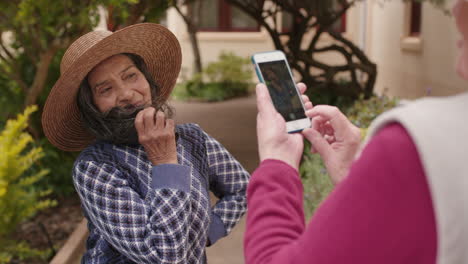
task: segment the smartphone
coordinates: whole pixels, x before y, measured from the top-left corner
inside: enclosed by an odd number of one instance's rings
[[[255,69],[260,82],[264,83],[267,87],[274,106],[278,112],[282,115],[285,120],[288,133],[299,132],[311,126],[311,121],[305,114],[305,107],[295,83],[289,66],[287,62],[285,54],[281,51],[273,51],[269,52],[256,53],[252,57],[252,61],[255,66]]]

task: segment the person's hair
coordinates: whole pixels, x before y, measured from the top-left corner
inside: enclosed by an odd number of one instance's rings
[[[116,144],[138,144],[138,135],[134,123],[135,118],[138,112],[149,106],[133,106],[115,107],[104,113],[100,112],[94,102],[92,91],[88,81],[88,76],[86,76],[80,85],[77,97],[77,102],[82,121],[89,132],[94,135],[97,139],[102,140],[109,141]],[[148,82],[151,90],[152,105],[155,109],[163,111],[168,119],[174,115],[174,109],[168,105],[165,99],[161,98],[161,90],[150,73],[143,59],[137,55],[129,53],[121,53],[130,58],[134,64],[142,73]]]

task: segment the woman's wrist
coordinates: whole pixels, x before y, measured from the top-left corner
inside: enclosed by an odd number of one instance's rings
[[[163,156],[161,157],[149,157],[149,159],[153,165],[169,164],[179,164],[178,161],[177,157],[171,157]]]
[[[300,172],[299,171],[298,168],[292,165],[284,160],[275,158],[266,158],[262,160],[260,165],[263,166],[279,166],[283,168],[292,170],[296,173]]]

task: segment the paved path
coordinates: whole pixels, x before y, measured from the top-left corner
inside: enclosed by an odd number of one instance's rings
[[[225,102],[213,103],[179,102],[174,101],[169,103],[176,108],[176,114],[175,118],[177,123],[197,123],[209,134],[222,143],[239,161],[249,172],[252,172],[258,164],[256,132],[256,111],[255,96],[249,96],[251,97],[230,100]],[[245,226],[245,219],[242,219],[240,223],[236,226],[229,236],[219,241],[213,246],[207,249],[208,264],[243,264],[243,248],[242,243]]]

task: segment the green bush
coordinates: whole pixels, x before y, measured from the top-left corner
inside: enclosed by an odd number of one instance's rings
[[[68,196],[74,192],[71,176],[72,165],[78,154],[74,153],[61,151],[52,145],[43,134],[41,126],[41,109],[39,108],[37,112],[32,113],[29,119],[30,128],[34,129],[37,133],[34,144],[44,150],[44,157],[37,161],[37,166],[33,169],[38,170],[42,168],[47,168],[54,172],[36,183],[40,188],[51,188],[54,196]],[[21,112],[23,108],[25,95],[17,83],[5,76],[0,71],[0,90],[3,90],[0,94],[0,105],[3,105],[0,109],[0,131],[6,124],[6,120],[14,116],[14,113]],[[60,61],[65,51],[61,50],[54,57],[49,69],[46,87],[39,97],[37,104],[43,106],[50,91],[60,74]],[[25,81],[30,86],[34,77],[34,65],[25,55],[20,55],[18,58],[19,69],[21,69],[20,75]]]
[[[11,235],[18,225],[31,217],[40,210],[56,205],[56,202],[49,199],[44,198],[51,193],[51,189],[46,189],[38,188],[37,184],[49,171],[43,169],[37,172],[31,169],[34,165],[44,154],[41,148],[29,146],[33,141],[31,136],[27,133],[23,132],[27,126],[28,120],[32,112],[36,111],[37,107],[33,107],[28,107],[23,114],[18,115],[17,119],[7,121],[5,129],[0,133],[0,238],[0,263],[8,263],[14,258],[24,259],[30,257],[42,257],[45,253],[41,251],[32,249],[24,242],[19,242],[11,240]]]
[[[236,55],[232,52],[228,52],[222,51],[219,57],[219,61],[210,63],[203,71],[206,76],[210,82],[221,83],[245,83],[250,81],[252,77],[252,73],[250,70],[250,60]]]
[[[374,96],[367,100],[362,99],[354,102],[353,106],[346,110],[345,113],[350,120],[357,126],[366,131],[371,123],[377,116],[386,111],[397,106],[398,104],[398,98],[390,98],[386,96]]]
[[[310,148],[310,144],[307,142],[305,145],[305,152],[300,168],[300,173],[302,180],[304,188],[304,204],[306,219],[310,218],[315,210],[321,202],[329,193],[333,189],[333,185],[328,175],[322,160],[320,156],[316,154],[312,154],[309,152]]]
[[[310,153],[310,146],[307,142],[306,144],[304,156],[300,169],[301,177],[303,181],[304,189],[304,203],[306,212],[306,216],[310,217],[324,198],[328,196],[329,192],[333,189],[333,185],[327,173],[324,165],[319,155]],[[395,107],[398,103],[398,99],[392,99],[386,96],[374,96],[367,100],[361,99],[354,102],[351,107],[339,107],[341,111],[345,113],[350,120],[352,122],[363,130],[364,134],[367,128],[374,119],[383,112]]]
[[[43,158],[37,162],[39,168],[48,168],[52,173],[38,182],[38,185],[43,188],[50,188],[52,191],[52,195],[56,197],[68,197],[75,194],[75,191],[72,180],[72,169],[74,162],[79,154],[78,152],[67,152],[59,150],[48,141],[47,138],[43,137],[37,143],[43,150],[44,154]]]
[[[43,134],[41,138],[37,140],[37,144],[44,150],[44,157],[37,164],[42,168],[47,168],[54,173],[49,175],[38,183],[42,187],[52,188],[53,195],[58,196],[68,196],[75,192],[71,177],[72,167],[75,160],[79,153],[67,152],[60,150],[51,144]],[[55,55],[52,63],[49,69],[47,84],[46,88],[38,99],[38,104],[44,106],[48,95],[51,89],[60,75],[60,62],[64,52],[62,49]],[[41,113],[38,112],[33,114],[32,118],[35,123],[36,127],[41,127]]]
[[[203,70],[201,74],[195,74],[192,79],[176,87],[174,98],[179,99],[186,99],[193,98],[205,101],[220,101],[236,97],[244,96],[248,94],[251,85],[252,73],[250,69],[250,63],[249,59],[238,56],[231,52],[222,52],[219,57],[218,61],[210,63]]]

